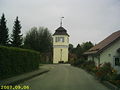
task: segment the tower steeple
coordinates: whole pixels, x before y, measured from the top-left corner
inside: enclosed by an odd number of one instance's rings
[[[60,27],[62,27],[62,21],[64,17],[61,17],[60,20]]]

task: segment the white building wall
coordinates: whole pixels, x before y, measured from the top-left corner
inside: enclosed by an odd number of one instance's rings
[[[94,57],[94,59],[96,66],[99,66],[99,56],[95,56],[97,57]]]
[[[99,64],[99,60],[98,56],[94,56],[90,55],[88,56],[88,60],[93,60],[95,63],[97,67]]]
[[[113,43],[110,47],[103,51],[100,55],[100,63],[102,64],[106,62],[110,62],[112,66],[113,67],[117,70],[120,71],[120,66],[115,66],[115,63],[114,58],[116,57],[120,57],[120,56],[117,52],[117,49],[120,48],[120,40],[116,41],[118,42]]]
[[[117,49],[120,48],[120,40],[118,40],[118,41],[114,43],[109,47],[102,52],[100,54],[100,59],[99,56],[94,56],[90,55],[88,56],[88,60],[94,60],[96,64],[97,67],[99,64],[99,58],[100,60],[100,64],[104,64],[106,62],[110,62],[113,68],[117,70],[119,74],[120,72],[120,66],[115,66],[115,62],[114,58],[116,57],[120,57],[120,55],[118,52],[117,54]]]
[[[89,55],[88,58],[88,60],[93,60],[91,55]]]

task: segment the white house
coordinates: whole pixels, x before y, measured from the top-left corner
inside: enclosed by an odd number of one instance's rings
[[[120,30],[116,32],[115,32],[109,36],[99,43],[90,49],[86,52],[84,54],[88,56],[88,60],[94,60],[97,66],[100,65],[104,64],[106,62],[110,62],[113,68],[117,70],[119,74],[120,72]]]

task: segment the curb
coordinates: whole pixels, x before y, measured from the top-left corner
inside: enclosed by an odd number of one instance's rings
[[[10,77],[11,80],[7,80],[7,79],[2,81],[1,83],[0,81],[0,85],[16,85],[30,79],[42,74],[46,73],[50,70],[41,70],[43,71],[30,75],[29,75],[25,77],[18,79],[12,81],[12,77],[11,79]],[[21,76],[20,74],[19,78]],[[32,73],[31,71],[30,73]],[[35,70],[35,72],[36,72],[36,71]],[[23,74],[22,73],[22,75],[23,75]],[[13,76],[13,78],[14,78],[14,77]],[[4,81],[5,81],[5,82],[4,83]]]
[[[107,87],[112,90],[120,90],[120,88],[119,88],[116,86],[107,81],[102,81],[103,84]]]
[[[89,72],[82,68],[80,69],[82,69],[93,76],[94,76],[95,79],[99,81],[101,82],[99,83],[101,83],[108,88],[112,90],[120,90],[120,88],[111,83],[107,81],[101,81],[96,77],[94,73]],[[79,67],[78,66],[78,68],[79,68]]]

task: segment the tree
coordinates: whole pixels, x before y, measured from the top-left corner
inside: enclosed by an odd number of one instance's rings
[[[68,47],[69,53],[72,53],[73,49],[74,48],[72,44],[69,44],[69,49]]]
[[[16,47],[20,47],[22,44],[22,40],[23,40],[21,32],[21,25],[19,19],[18,21],[18,17],[17,16],[15,22],[14,20],[13,32],[11,36],[11,42],[12,46]]]
[[[24,47],[27,48],[32,49],[38,51],[42,53],[46,53],[51,52],[52,48],[52,36],[50,32],[47,28],[41,27],[38,29],[35,27],[31,28],[31,29],[26,35],[24,42]]]
[[[5,15],[3,13],[2,16],[0,20],[0,45],[7,45],[9,40],[9,38],[7,37],[9,37],[8,33],[8,29],[6,25],[6,21],[7,22],[5,18]]]
[[[80,58],[82,54],[82,49],[80,45],[79,43],[75,49],[75,53],[78,59],[79,58]]]
[[[83,50],[83,54],[85,52],[94,46],[92,42],[90,41],[88,42],[82,43],[81,46]]]
[[[77,57],[77,59],[82,58],[84,52],[85,52],[94,46],[90,41],[89,42],[85,42],[80,45],[79,43],[76,47],[77,48],[73,48],[73,45],[71,44],[69,45],[69,49],[70,53],[72,53],[76,55]]]

